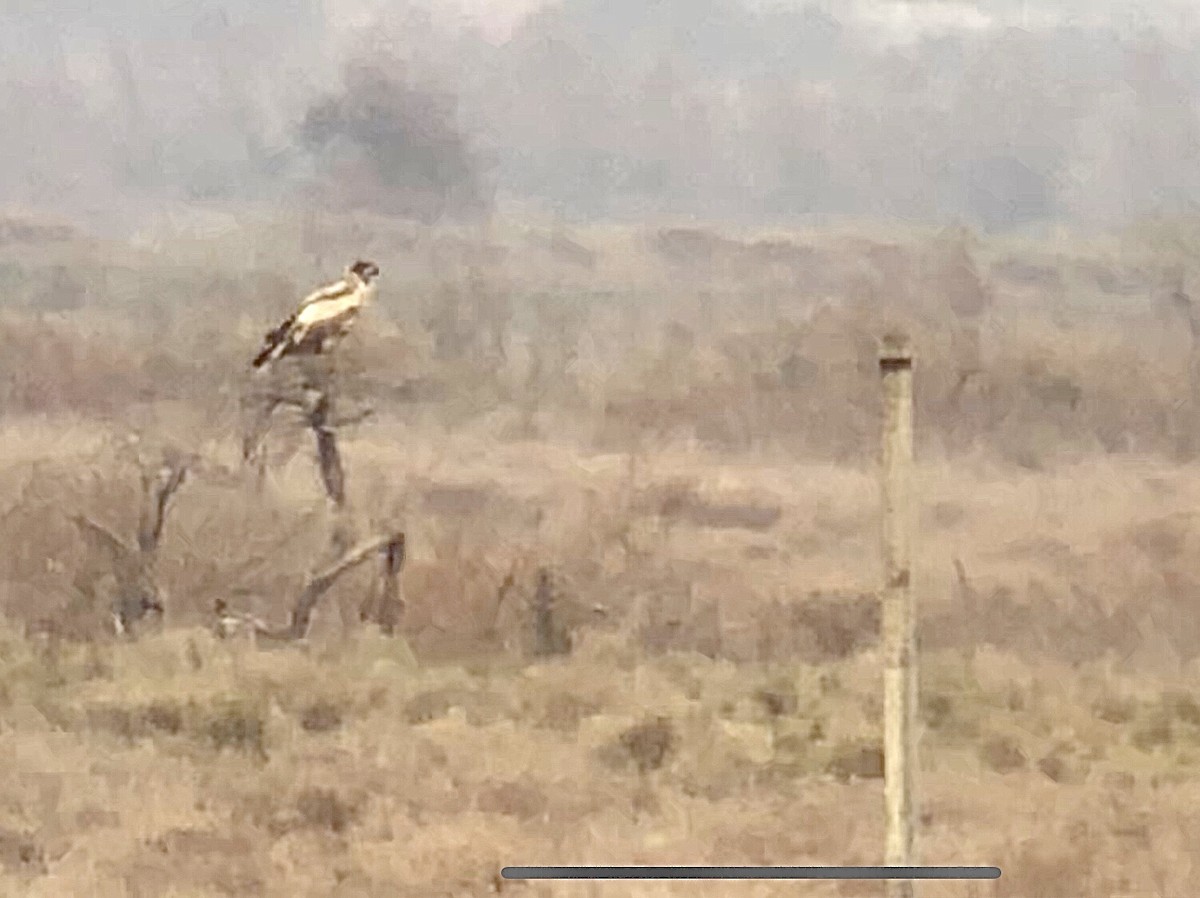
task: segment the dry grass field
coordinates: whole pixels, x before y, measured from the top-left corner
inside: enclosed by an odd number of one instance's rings
[[[1200,480],[1195,357],[1184,294],[1192,277],[1162,233],[1025,242],[858,227],[814,233],[721,236],[699,227],[567,232],[503,225],[463,234],[363,219],[272,221],[248,212],[120,245],[29,222],[0,230],[0,895],[43,896],[324,896],[879,895],[874,884],[525,884],[498,879],[503,864],[872,864],[882,861],[881,673],[878,652],[877,335],[902,324],[918,345],[918,594],[921,646],[920,862],[1001,865],[998,882],[924,884],[921,895],[1023,898],[1190,896],[1200,867]],[[212,635],[215,601],[279,625],[328,545],[331,522],[306,431],[282,415],[269,438],[265,481],[238,469],[246,363],[262,332],[307,286],[358,255],[377,259],[385,274],[380,301],[338,355],[344,400],[375,414],[341,431],[352,516],[360,532],[398,524],[408,535],[401,631],[389,638],[358,619],[370,571],[350,571],[324,596],[308,640],[291,645]],[[123,639],[109,626],[116,579],[110,562],[71,521],[80,514],[131,540],[138,522],[139,478],[168,452],[196,457],[167,517],[156,567],[166,611]],[[553,583],[552,655],[536,654],[534,597],[540,569]]]

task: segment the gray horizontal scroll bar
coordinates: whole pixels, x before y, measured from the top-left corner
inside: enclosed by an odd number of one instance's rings
[[[510,866],[502,869],[501,874],[504,879],[523,880],[767,880],[975,880],[998,879],[1001,875],[1000,868],[992,866],[812,866],[806,867],[768,866]]]

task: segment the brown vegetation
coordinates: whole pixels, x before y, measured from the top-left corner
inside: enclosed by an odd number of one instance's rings
[[[25,894],[585,895],[587,888],[496,881],[500,865],[534,863],[877,863],[882,853],[879,660],[876,334],[903,323],[918,345],[920,535],[914,559],[923,651],[920,860],[1001,865],[1005,878],[976,888],[931,884],[922,894],[1020,896],[1187,895],[1196,849],[1200,717],[1194,692],[1200,634],[1191,606],[1200,576],[1190,339],[1152,273],[1172,261],[1131,242],[1121,249],[1143,273],[1129,277],[1095,245],[1042,249],[973,241],[965,234],[726,236],[680,230],[644,235],[594,231],[535,241],[497,226],[487,253],[475,237],[401,230],[394,222],[311,221],[328,253],[379,257],[387,283],[380,303],[337,356],[345,503],[329,503],[313,447],[311,409],[284,409],[264,432],[264,480],[240,476],[248,351],[315,269],[284,222],[208,241],[202,252],[228,266],[217,272],[195,262],[201,250],[180,237],[157,254],[67,239],[0,246],[0,260],[33,278],[66,261],[84,297],[69,315],[43,310],[18,290],[0,319],[0,607],[0,743],[11,771],[0,791],[0,891]],[[140,513],[165,614],[163,631],[114,641],[106,613],[124,586],[110,554],[82,533],[138,534]],[[318,586],[307,638],[274,650],[209,635],[216,605],[281,625]],[[142,472],[167,446],[185,447],[189,476],[157,523],[139,510],[162,493]],[[348,516],[356,533],[394,536],[331,555],[330,533]],[[812,894],[876,894],[845,885],[811,887]],[[745,895],[783,894],[783,887],[745,884]],[[645,886],[637,894],[683,894],[684,887]]]

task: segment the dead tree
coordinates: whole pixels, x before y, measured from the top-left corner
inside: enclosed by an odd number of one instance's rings
[[[1169,266],[1165,273],[1162,292],[1166,311],[1173,326],[1180,323],[1185,326],[1188,339],[1186,366],[1186,392],[1179,402],[1181,432],[1178,441],[1179,448],[1186,454],[1191,455],[1196,451],[1198,425],[1200,421],[1200,310],[1193,301],[1187,289],[1187,270],[1183,264]]]
[[[299,422],[313,434],[318,471],[323,490],[337,517],[331,536],[331,556],[340,556],[354,543],[356,536],[347,507],[346,474],[338,438],[339,429],[365,421],[373,415],[373,409],[364,405],[347,412],[340,411],[340,378],[332,355],[314,355],[281,360],[270,370],[265,385],[251,391],[244,402],[246,420],[243,438],[243,461],[257,469],[259,487],[263,483],[266,469],[265,442],[271,430],[275,413],[283,407],[298,414]]]
[[[265,465],[264,447],[277,411],[282,407],[295,411],[306,428],[313,434],[320,477],[325,493],[335,508],[343,508],[346,502],[345,471],[338,443],[338,429],[358,423],[372,416],[374,411],[367,406],[345,414],[339,414],[339,378],[331,355],[280,360],[272,370],[265,385],[249,392],[243,403],[243,412],[246,418],[242,450],[243,460],[262,469]]]
[[[134,627],[150,614],[162,615],[165,610],[162,591],[157,582],[155,571],[158,550],[172,499],[184,483],[193,459],[168,451],[156,470],[143,469],[141,477],[141,493],[137,532],[134,542],[126,541],[104,525],[82,514],[72,515],[72,520],[93,543],[109,556],[117,586],[112,608],[112,618],[117,634],[132,635]]]
[[[498,590],[494,620],[490,632],[497,637],[500,611],[509,594],[515,591],[520,595],[520,614],[523,628],[531,623],[531,629],[524,631],[530,635],[521,640],[534,657],[548,657],[571,653],[573,640],[572,636],[573,622],[568,619],[576,617],[574,603],[564,601],[550,568],[546,566],[538,566],[532,593],[521,587],[515,567],[505,578]]]
[[[380,553],[381,571],[360,611],[361,622],[376,624],[386,636],[394,635],[402,617],[405,605],[401,589],[400,575],[406,557],[406,545],[404,533],[397,533],[385,544]]]
[[[399,546],[393,553],[396,559],[396,576],[402,563],[405,538],[403,533],[397,533],[382,537],[377,537],[353,548],[332,564],[309,577],[294,606],[289,627],[289,634],[292,639],[302,639],[307,635],[315,608],[320,599],[341,575],[383,551],[385,560],[390,547]]]
[[[242,399],[242,413],[244,418],[242,444],[242,457],[244,465],[255,472],[257,476],[257,484],[260,490],[264,486],[267,467],[266,461],[265,443],[274,414],[282,400],[278,397],[266,394],[258,395],[248,392]]]
[[[398,576],[404,560],[405,536],[401,531],[368,540],[351,549],[335,561],[308,576],[294,604],[288,624],[281,627],[273,626],[252,615],[231,610],[225,600],[219,598],[214,605],[214,632],[221,638],[228,638],[238,634],[249,635],[257,641],[262,640],[274,642],[301,641],[307,638],[318,602],[342,575],[359,566],[374,556],[380,556],[385,566],[383,579],[385,594],[390,585],[393,593],[398,595]],[[385,632],[393,632],[403,606],[397,602],[390,607],[382,602],[378,614],[381,620],[390,622],[391,629],[385,628]]]
[[[548,656],[557,653],[559,648],[555,618],[555,597],[550,571],[542,567],[538,572],[537,586],[533,603],[534,629],[534,654],[540,656]]]
[[[360,619],[377,624],[388,635],[394,634],[404,610],[399,581],[405,557],[405,535],[398,531],[374,537],[353,547],[355,531],[347,506],[346,473],[338,438],[339,429],[365,420],[373,415],[373,408],[363,407],[344,413],[339,410],[339,377],[331,354],[285,360],[276,364],[265,387],[251,394],[245,407],[249,414],[243,441],[243,460],[258,466],[260,477],[265,467],[264,445],[276,412],[283,407],[298,413],[300,421],[313,434],[319,475],[323,490],[337,517],[330,541],[330,563],[308,578],[294,606],[289,624],[278,630],[256,625],[257,636],[298,640],[306,638],[317,603],[341,575],[376,555],[380,560],[380,571],[360,610]],[[234,618],[225,608],[218,609],[218,620]]]

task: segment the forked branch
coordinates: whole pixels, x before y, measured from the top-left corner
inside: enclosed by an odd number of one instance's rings
[[[296,410],[314,437],[321,482],[328,498],[336,508],[342,509],[346,503],[345,471],[338,443],[338,428],[360,423],[374,415],[373,409],[366,407],[345,414],[334,411],[338,405],[336,372],[331,359],[305,358],[302,363],[257,395],[257,409],[251,416],[243,442],[243,458],[247,463],[259,459],[263,444],[269,432],[274,411],[281,405]]]
[[[168,452],[156,474],[143,470],[141,504],[135,544],[128,542],[104,525],[82,514],[71,515],[71,520],[92,543],[109,557],[117,584],[117,594],[114,599],[113,620],[118,633],[125,633],[149,612],[163,613],[162,594],[155,577],[154,564],[172,498],[185,481],[190,459]]]
[[[386,536],[373,538],[351,549],[331,565],[310,576],[295,605],[290,622],[290,634],[292,639],[303,639],[307,635],[315,608],[320,599],[344,573],[361,564],[382,550],[391,553],[391,559],[388,563],[389,568],[394,568],[397,576],[403,561],[404,534],[398,532]]]
[[[132,558],[136,552],[135,548],[128,544],[108,528],[84,515],[77,514],[70,517],[72,522],[76,524],[85,535],[92,537],[93,544],[107,553],[114,563],[123,563]]]
[[[373,585],[368,597],[361,610],[360,619],[364,622],[376,623],[385,635],[393,636],[404,611],[404,600],[401,592],[400,575],[404,564],[406,553],[405,535],[397,532],[381,550],[381,575]]]
[[[157,473],[143,472],[142,479],[143,499],[138,528],[138,546],[142,553],[149,554],[154,553],[158,547],[164,527],[169,504],[174,495],[186,480],[188,465],[184,460],[173,459],[167,461]]]

